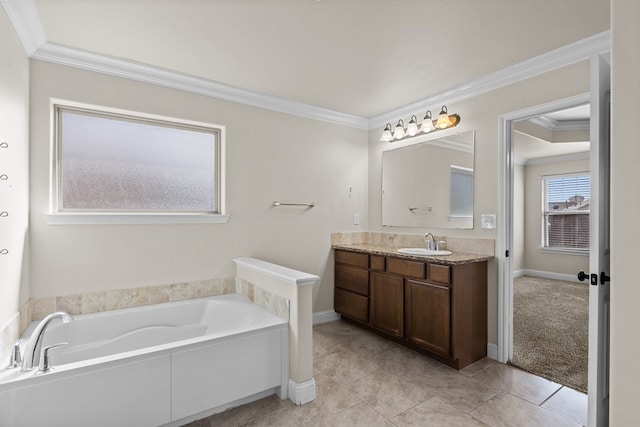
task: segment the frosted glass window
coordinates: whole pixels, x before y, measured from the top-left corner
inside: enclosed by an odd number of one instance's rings
[[[58,211],[150,213],[219,213],[219,159],[220,129],[171,122],[56,106],[58,177]]]

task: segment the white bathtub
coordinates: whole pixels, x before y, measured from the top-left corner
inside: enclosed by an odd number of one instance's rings
[[[57,320],[47,330],[43,339],[43,347],[65,341],[70,344],[51,351],[51,360],[55,370],[45,374],[36,374],[37,368],[28,373],[20,373],[18,369],[0,371],[0,426],[144,426],[177,425],[273,393],[286,398],[288,375],[288,324],[239,295],[233,294],[215,297],[92,314],[75,316],[75,322],[64,324]]]

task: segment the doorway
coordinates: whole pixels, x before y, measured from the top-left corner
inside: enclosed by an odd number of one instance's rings
[[[588,270],[589,251],[590,167],[589,163],[590,137],[590,104],[584,104],[513,121],[511,135],[513,154],[513,244],[512,249],[513,329],[512,352],[509,361],[515,366],[583,393],[587,392],[588,331],[589,295],[588,285],[577,280],[577,272]]]
[[[608,426],[609,402],[609,331],[610,327],[609,226],[610,112],[610,54],[606,53],[590,56],[590,92],[585,94],[506,114],[500,115],[500,171],[499,212],[502,219],[499,223],[497,248],[498,252],[498,361],[509,362],[513,356],[513,263],[510,254],[513,244],[513,210],[514,160],[511,133],[514,123],[520,120],[534,117],[549,111],[557,111],[586,103],[590,103],[590,150],[591,204],[590,215],[589,272],[580,271],[577,278],[589,281],[588,376],[588,426]]]

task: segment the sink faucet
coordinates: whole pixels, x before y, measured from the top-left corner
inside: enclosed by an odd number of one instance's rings
[[[424,235],[424,240],[426,243],[426,249],[429,250],[435,250],[436,246],[435,239],[432,233],[429,232]]]
[[[50,314],[40,321],[29,338],[25,346],[22,359],[21,371],[24,372],[32,370],[38,354],[39,348],[41,346],[42,338],[51,321],[55,319],[61,319],[64,324],[73,321],[73,317],[65,312],[60,311]]]

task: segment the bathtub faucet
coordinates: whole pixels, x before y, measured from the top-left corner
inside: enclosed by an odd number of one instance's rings
[[[73,317],[65,312],[60,311],[50,314],[40,321],[28,339],[23,352],[21,370],[23,372],[32,370],[45,332],[51,321],[55,319],[61,319],[64,324],[73,321]]]

